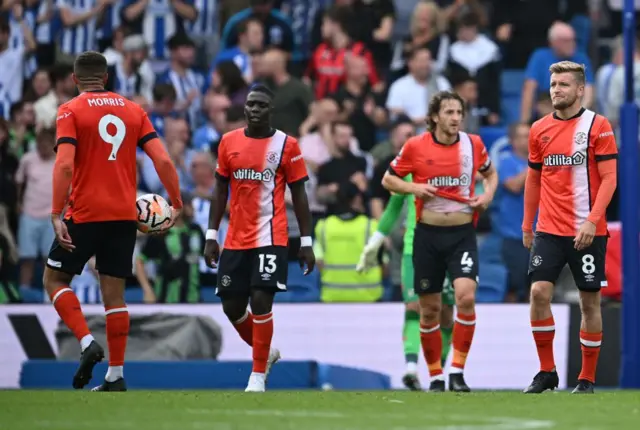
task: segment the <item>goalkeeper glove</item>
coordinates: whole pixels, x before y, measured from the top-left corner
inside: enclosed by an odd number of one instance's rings
[[[356,267],[357,273],[362,273],[378,265],[377,257],[380,248],[386,236],[378,231],[376,231],[371,237],[368,242],[365,246],[363,251],[361,254],[360,259]]]

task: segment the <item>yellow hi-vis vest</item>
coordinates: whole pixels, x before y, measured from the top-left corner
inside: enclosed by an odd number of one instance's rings
[[[359,274],[355,271],[361,253],[370,236],[376,231],[377,222],[364,215],[358,215],[350,219],[343,219],[337,216],[332,216],[320,221],[316,227],[316,243],[321,250],[319,257],[323,259],[324,263],[321,273],[321,298],[323,302],[375,302],[383,296],[382,275],[382,268],[378,266],[369,270],[365,273]]]

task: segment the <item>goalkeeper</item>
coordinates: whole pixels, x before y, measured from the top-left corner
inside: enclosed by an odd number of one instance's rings
[[[359,272],[365,271],[378,265],[377,255],[385,237],[389,235],[401,214],[404,204],[408,204],[408,210],[405,227],[404,240],[404,246],[401,270],[401,278],[403,298],[405,305],[405,312],[403,332],[403,340],[406,365],[406,372],[403,378],[404,385],[411,390],[421,390],[417,374],[417,364],[420,347],[420,314],[418,298],[414,291],[413,241],[416,222],[415,195],[393,194],[390,199],[380,219],[377,231],[370,238],[363,251],[356,269]],[[443,367],[450,349],[453,326],[453,307],[455,302],[454,293],[450,277],[447,276],[442,292],[441,330],[443,342],[442,357]],[[408,182],[412,182],[412,178],[410,174],[403,179]]]

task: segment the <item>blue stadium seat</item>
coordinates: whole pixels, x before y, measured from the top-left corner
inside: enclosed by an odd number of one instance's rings
[[[524,85],[524,70],[516,69],[509,69],[503,71],[501,75],[501,97],[516,96],[519,98],[521,94],[523,83]]]
[[[478,250],[481,267],[485,262],[491,264],[502,264],[502,259],[501,254],[502,250],[502,241],[501,237],[496,234],[492,233],[486,236],[480,245]]]
[[[503,96],[501,100],[501,106],[502,110],[501,117],[502,123],[506,126],[508,126],[519,121],[520,117],[521,99],[519,95],[517,96]]]
[[[142,288],[135,286],[137,287],[126,288],[125,291],[125,302],[128,303],[132,304],[137,303],[143,303],[143,293]]]
[[[220,302],[220,298],[215,294],[215,286],[201,286],[200,293],[201,298],[201,302],[206,303],[218,303]]]
[[[287,292],[276,294],[276,302],[283,302],[296,303],[305,302],[316,302],[320,301],[319,272],[317,268],[307,276],[304,276],[297,262],[289,262],[288,273]]]
[[[481,127],[479,133],[488,151],[492,147],[495,141],[503,137],[507,134],[507,127]]]
[[[481,303],[500,303],[504,301],[507,285],[507,270],[502,264],[492,263],[484,261],[483,262],[481,257],[480,266],[479,283],[476,298],[476,302]]]

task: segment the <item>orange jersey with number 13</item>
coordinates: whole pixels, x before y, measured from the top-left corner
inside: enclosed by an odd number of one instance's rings
[[[140,106],[117,94],[105,91],[94,91],[81,94],[59,108],[56,126],[56,146],[62,144],[74,144],[76,148],[69,206],[65,218],[73,217],[75,223],[103,221],[136,220],[136,210],[135,206],[137,186],[136,148],[157,137],[156,133],[146,113]]]

